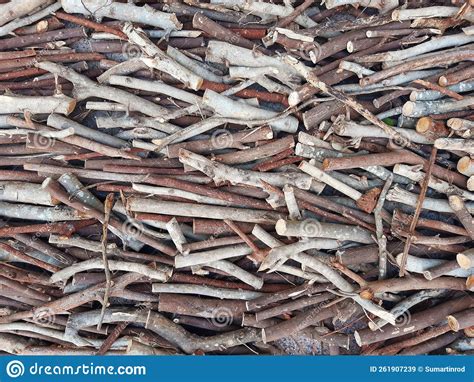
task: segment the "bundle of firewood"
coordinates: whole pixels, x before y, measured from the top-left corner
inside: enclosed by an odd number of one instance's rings
[[[12,354],[463,354],[474,352],[474,223],[474,20],[473,1],[379,0],[274,1],[234,0],[194,1],[0,0],[0,351]]]

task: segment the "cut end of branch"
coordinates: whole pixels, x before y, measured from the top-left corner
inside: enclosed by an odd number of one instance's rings
[[[447,122],[447,124],[451,129],[456,130],[456,131],[461,129],[463,125],[463,122],[461,118],[450,118]]]
[[[297,105],[301,102],[301,99],[297,91],[294,91],[289,94],[288,99],[289,106],[293,107]]]
[[[49,185],[50,185],[53,180],[53,179],[49,177],[50,178],[47,178],[42,182],[41,187],[43,189],[47,189]]]
[[[458,321],[455,317],[450,315],[451,316],[447,316],[447,318],[448,326],[449,326],[451,330],[456,332],[460,330],[460,325]]]
[[[471,159],[469,156],[465,156],[460,159],[457,164],[457,169],[459,172],[464,174],[467,173],[467,172],[471,166]]]
[[[462,253],[460,253],[456,255],[456,260],[459,266],[463,269],[468,269],[472,267],[473,266],[472,261],[472,259],[468,256]]]
[[[470,326],[470,327],[464,329],[464,333],[467,337],[472,338],[474,337],[474,326]]]
[[[375,207],[379,196],[381,192],[381,188],[373,188],[364,194],[356,201],[356,205],[362,210],[367,213],[371,213]]]
[[[323,170],[327,170],[329,168],[330,164],[330,160],[326,158],[326,159],[323,160],[322,167]]]
[[[359,293],[360,297],[366,300],[372,300],[374,298],[374,294],[372,290],[367,288],[365,288]]]
[[[466,280],[466,289],[469,291],[474,291],[474,275],[470,275]]]
[[[415,103],[411,101],[408,101],[403,105],[402,112],[404,116],[412,116],[413,113],[415,109]]]
[[[358,346],[362,346],[362,340],[359,333],[357,332],[359,331],[355,331],[354,336],[356,342]]]
[[[444,87],[448,85],[448,80],[446,76],[440,76],[438,81],[439,85]]]
[[[433,129],[434,125],[434,123],[432,119],[428,117],[423,117],[419,119],[416,125],[416,131],[421,134],[425,133],[430,130]]]
[[[462,197],[460,197],[456,195],[450,195],[448,198],[449,204],[454,211],[460,211],[464,208],[464,204],[461,198]]]
[[[426,271],[425,271],[422,273],[423,275],[426,279],[432,281],[430,280],[434,280],[433,279],[432,273],[428,270]]]
[[[279,219],[276,224],[275,226],[275,230],[277,234],[281,236],[285,236],[286,230],[286,220],[282,219]]]

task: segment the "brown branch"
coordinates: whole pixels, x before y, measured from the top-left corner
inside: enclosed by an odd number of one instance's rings
[[[400,262],[399,267],[400,265],[399,276],[401,277],[405,276],[406,272],[405,271],[406,264],[409,251],[417,223],[428,187],[433,165],[436,159],[437,150],[434,146],[431,151],[430,159],[425,168],[425,174],[415,210],[409,229],[409,236],[407,237],[403,251],[403,255]]]

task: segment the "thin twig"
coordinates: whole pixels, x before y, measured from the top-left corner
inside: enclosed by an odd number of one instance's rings
[[[102,304],[101,315],[99,321],[97,325],[97,329],[100,330],[102,325],[103,318],[109,301],[110,289],[112,285],[112,279],[107,256],[108,225],[110,217],[114,202],[114,194],[108,194],[104,203],[104,221],[102,225],[102,236],[101,243],[105,277],[106,277],[105,289]]]
[[[418,198],[416,207],[410,226],[407,239],[404,246],[403,255],[401,259],[400,264],[399,276],[401,277],[405,276],[405,269],[409,251],[418,220],[426,194],[428,188],[429,182],[431,176],[433,165],[436,159],[437,151],[436,147],[433,146],[432,148],[429,162],[425,165],[425,175]]]
[[[389,178],[387,179],[374,209],[374,215],[376,228],[376,232],[377,242],[379,249],[379,279],[384,279],[387,275],[387,238],[384,233],[384,229],[383,225],[382,214],[383,207],[387,193],[389,190],[393,181],[393,174],[390,174]]]

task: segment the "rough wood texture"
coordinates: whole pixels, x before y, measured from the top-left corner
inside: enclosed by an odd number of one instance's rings
[[[0,352],[17,355],[306,354],[462,354],[472,352],[473,269],[474,151],[472,1],[329,0],[325,1],[189,0],[140,1],[96,0],[0,1],[0,191]]]

